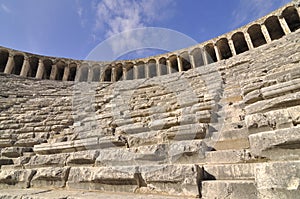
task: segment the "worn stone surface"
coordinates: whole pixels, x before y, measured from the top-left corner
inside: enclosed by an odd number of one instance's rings
[[[263,163],[256,166],[255,178],[257,183],[257,187],[259,194],[259,198],[298,198],[300,193],[300,161],[287,161],[285,162]]]
[[[202,198],[206,199],[219,198],[239,199],[242,198],[249,199],[253,199],[258,197],[257,190],[254,181],[245,180],[243,181],[232,181],[229,180],[225,181],[206,181],[202,182]]]
[[[66,183],[67,180],[69,175],[70,167],[58,167],[52,168],[54,167],[49,167],[47,168],[40,168],[35,171],[37,171],[35,175],[33,177],[31,181],[31,186],[35,188],[45,188],[43,187],[52,188],[60,188],[65,187]]]

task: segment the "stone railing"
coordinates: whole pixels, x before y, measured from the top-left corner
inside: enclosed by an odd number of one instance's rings
[[[293,2],[256,21],[234,31],[198,45],[189,48],[166,54],[147,58],[130,61],[98,62],[73,60],[69,59],[46,57],[12,50],[4,48],[0,48],[0,72],[41,79],[59,80],[66,81],[100,81],[115,82],[121,80],[128,80],[148,78],[184,71],[219,61],[224,60],[271,42],[295,31],[300,28],[300,9],[298,0]]]

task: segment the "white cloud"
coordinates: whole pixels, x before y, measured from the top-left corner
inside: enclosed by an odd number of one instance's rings
[[[95,6],[96,18],[94,30],[94,34],[98,36],[103,35],[107,38],[120,34],[117,41],[112,41],[110,44],[113,52],[117,54],[121,51],[126,52],[133,50],[142,45],[145,39],[144,35],[139,34],[144,31],[139,31],[139,33],[130,30],[138,28],[143,28],[151,26],[154,26],[155,23],[165,19],[171,16],[172,9],[175,4],[172,0],[102,0],[92,4],[96,5]]]
[[[1,9],[5,12],[7,13],[11,13],[11,9],[9,9],[6,5],[2,3],[1,5]]]
[[[115,1],[109,0],[103,0],[97,4],[96,25],[96,30],[106,29],[106,36],[108,37],[119,33],[125,31],[130,30],[136,28],[140,28],[148,26],[155,22],[160,20],[166,16],[163,14],[168,12],[164,11],[174,3],[170,0],[119,0]]]
[[[234,20],[232,24],[232,28],[236,28],[248,22],[248,21],[252,21],[265,15],[272,11],[275,7],[279,5],[280,6],[285,4],[289,2],[291,0],[240,0],[236,10],[232,13]]]

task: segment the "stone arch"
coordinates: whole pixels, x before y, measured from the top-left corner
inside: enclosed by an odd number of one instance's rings
[[[256,24],[255,24],[250,27],[249,27],[247,31],[250,36],[252,43],[254,48],[258,47],[267,43],[267,42],[262,32],[261,27],[260,25]]]
[[[191,56],[193,56],[195,65],[195,67],[199,67],[204,65],[203,55],[202,54],[202,50],[200,48],[196,48],[191,51]]]
[[[182,64],[182,67],[183,71],[186,71],[192,68],[190,59],[189,54],[186,50],[185,52],[181,53],[180,56]]]
[[[150,59],[148,62],[148,73],[150,78],[157,76],[157,72],[156,61],[155,59]]]
[[[163,57],[159,59],[159,63],[160,73],[162,75],[164,75],[168,74],[167,61],[168,60],[164,57]]]
[[[242,32],[238,32],[234,34],[233,34],[231,38],[233,42],[236,53],[236,54],[240,54],[244,52],[249,50],[249,48],[244,35]]]
[[[13,60],[14,58],[14,66],[12,70],[11,74],[20,75],[24,61],[24,59],[25,59],[23,54],[15,54]]]
[[[270,17],[264,22],[271,38],[271,40],[275,40],[280,38],[284,36],[285,35],[283,30],[280,24],[279,20],[277,16],[272,16]]]
[[[219,40],[216,43],[218,49],[220,53],[221,59],[227,59],[231,57],[232,57],[232,53],[230,47],[228,43],[228,39],[227,38],[223,38]]]
[[[68,79],[66,80],[71,81],[75,81],[77,70],[77,64],[76,63],[73,63],[69,64],[69,72]]]
[[[116,74],[115,80],[118,81],[122,80],[123,78],[123,64],[122,63],[118,63],[117,65],[116,63],[115,70],[115,76]]]
[[[126,72],[126,80],[133,80],[134,78],[134,64],[132,62],[128,62],[125,64]]]
[[[0,53],[0,72],[4,72],[5,70],[5,68],[7,64],[9,56],[9,52],[8,51],[3,49],[3,51],[1,48]]]
[[[300,28],[300,18],[298,13],[295,7],[290,6],[290,7],[285,8],[283,12],[282,11],[282,16],[286,21],[291,31],[293,32]]]
[[[143,61],[139,61],[136,66],[137,68],[137,79],[142,79],[146,77],[145,74],[146,70],[145,72],[145,63]]]
[[[79,79],[77,79],[81,82],[86,82],[88,81],[89,71],[89,65],[87,64],[83,64],[80,68]]]
[[[28,77],[36,77],[36,75],[38,68],[39,62],[39,58],[35,57],[30,57],[29,60],[29,66]]]
[[[52,69],[53,62],[49,59],[46,59],[43,61],[44,67],[43,79],[50,79],[50,77]]]
[[[101,69],[100,65],[96,64],[92,66],[92,71],[91,69],[92,75],[92,81],[95,82],[99,82],[100,80],[100,76],[101,72],[100,67]]]
[[[111,82],[112,80],[112,70],[111,66],[109,66],[104,70],[103,77],[103,81],[107,82]]]
[[[171,73],[174,73],[179,71],[179,67],[177,57],[177,55],[171,55],[169,58],[171,69]]]
[[[214,47],[215,46],[211,43],[210,43],[206,45],[205,45],[204,49],[205,51],[205,55],[207,59],[208,64],[212,63],[217,62],[217,58],[216,53]]]
[[[63,61],[59,60],[55,65],[56,65],[56,70],[54,75],[55,75],[54,79],[56,80],[60,80],[61,81],[63,79],[65,67],[66,67],[66,63]]]

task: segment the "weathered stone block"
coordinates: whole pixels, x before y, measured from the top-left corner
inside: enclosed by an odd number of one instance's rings
[[[70,166],[73,165],[79,165],[90,164],[94,164],[96,159],[99,155],[100,154],[100,150],[87,150],[89,151],[84,151],[71,153],[67,159],[66,163]]]
[[[266,199],[281,198],[298,198],[300,193],[300,161],[288,161],[284,162],[273,162],[257,164],[255,172],[255,178],[257,183],[257,187],[259,194],[259,198],[263,199],[268,198]]]
[[[31,152],[32,150],[32,148],[18,147],[8,147],[1,150],[1,155],[7,157],[16,158],[22,156],[24,152]]]
[[[32,179],[31,184],[32,187],[37,188],[47,187],[50,188],[60,188],[65,187],[66,183],[67,180],[69,175],[70,167],[66,167],[58,168],[60,167],[55,168],[53,167],[50,167],[46,168],[39,168],[36,173]]]
[[[205,138],[206,134],[206,133],[208,130],[208,125],[206,124],[191,124],[189,125],[182,125],[176,126],[169,128],[166,132],[167,138],[173,140],[186,140],[201,139]]]
[[[203,172],[201,167],[194,165],[160,165],[156,166],[144,166],[140,167],[140,170],[142,178],[145,182],[148,188],[143,192],[150,193],[156,193],[174,195],[195,196],[193,197],[199,196],[199,192],[198,185],[203,176]]]
[[[300,127],[294,127],[294,128],[278,130],[274,131],[264,132],[251,135],[249,137],[251,152],[252,155],[258,157],[266,157],[270,159],[298,159],[300,156],[300,150],[299,146],[300,142]]]
[[[240,180],[232,181],[229,180],[225,181],[203,181],[202,184],[202,198],[207,199],[213,198],[218,199],[226,198],[231,199],[253,199],[257,198],[257,190],[255,184],[253,180]]]
[[[246,164],[234,164],[220,165],[222,164],[216,165],[204,165],[204,171],[206,175],[205,175],[204,179],[207,180],[254,180],[255,176],[254,173],[256,164],[244,163]]]
[[[18,188],[29,188],[30,186],[30,182],[32,178],[36,172],[35,170],[25,169],[27,170],[18,170],[14,169],[16,170],[1,170],[0,173],[0,188],[8,188],[11,186]]]
[[[126,192],[134,192],[139,186],[139,179],[137,175],[138,171],[138,167],[77,167],[75,168],[71,168],[67,184],[68,188],[76,189],[97,190],[105,191]]]
[[[65,166],[66,161],[69,156],[69,154],[54,154],[52,155],[38,155],[31,157],[30,161],[24,166],[27,168],[47,167],[51,167],[49,166],[56,167],[61,167]]]

